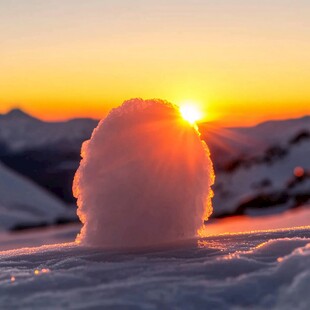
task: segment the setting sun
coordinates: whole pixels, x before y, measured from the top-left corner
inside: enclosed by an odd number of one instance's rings
[[[193,104],[185,104],[180,106],[180,111],[183,118],[190,123],[193,124],[197,121],[201,119],[202,119],[203,116],[201,111]]]

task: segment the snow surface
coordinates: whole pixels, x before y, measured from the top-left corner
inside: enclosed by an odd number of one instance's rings
[[[280,214],[276,214],[264,216],[251,217],[247,216],[236,216],[225,218],[218,220],[218,219],[207,222],[207,234],[212,235],[223,234],[228,232],[231,233],[258,231],[277,229],[281,229],[297,227],[310,225],[310,206],[308,205],[297,209],[289,210]]]
[[[51,194],[30,181],[7,168],[0,163],[0,230],[4,230],[13,228],[17,225],[36,225],[42,223],[52,224],[56,220],[60,218],[68,218],[72,217],[72,211],[66,208],[65,204]]]
[[[123,252],[103,249],[82,247],[72,243],[0,252],[0,308],[29,309],[53,309],[57,308],[80,309],[250,309],[309,309],[310,301],[310,227],[297,229],[246,234],[216,236],[165,247]]]

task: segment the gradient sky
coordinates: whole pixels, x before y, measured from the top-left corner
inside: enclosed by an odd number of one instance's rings
[[[78,116],[102,117],[112,107],[127,99],[135,97],[152,98],[163,98],[178,104],[188,100],[196,102],[206,112],[208,120],[218,120],[230,125],[247,125],[271,118],[295,117],[310,113],[310,0],[304,0],[115,0],[111,1],[103,0],[0,0],[0,113],[14,107],[19,107],[39,117],[52,120]]]

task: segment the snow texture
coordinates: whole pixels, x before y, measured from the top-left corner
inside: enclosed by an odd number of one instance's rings
[[[283,310],[296,309],[304,310],[309,309],[310,301],[310,227],[301,229],[221,236],[215,236],[168,247],[147,249],[139,252],[118,252],[80,246],[74,243],[15,250],[0,253],[0,309],[53,309],[57,308],[80,309],[279,309]]]
[[[78,198],[78,214],[84,226],[77,240],[85,245],[113,247],[119,247],[142,246],[167,243],[178,240],[193,238],[203,226],[203,222],[212,212],[211,203],[212,193],[211,186],[214,181],[213,167],[206,144],[200,138],[198,131],[181,117],[178,107],[160,100],[150,100],[134,99],[125,102],[118,108],[111,111],[107,118],[102,121],[94,131],[91,139],[83,144],[82,155],[83,159],[75,177],[73,189],[75,197]]]

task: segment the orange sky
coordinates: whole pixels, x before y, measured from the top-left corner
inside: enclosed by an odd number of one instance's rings
[[[111,107],[118,105],[126,99],[137,97],[148,98],[163,98],[178,104],[187,101],[195,102],[205,113],[207,120],[215,120],[227,125],[249,125],[268,119],[296,117],[310,113],[310,5],[308,0],[289,1],[285,0],[235,0],[206,1],[198,0],[123,0],[107,1],[91,0],[87,1],[77,0],[49,1],[28,0],[0,2],[0,113],[14,107],[19,107],[41,118],[53,120],[79,116],[103,117]]]

